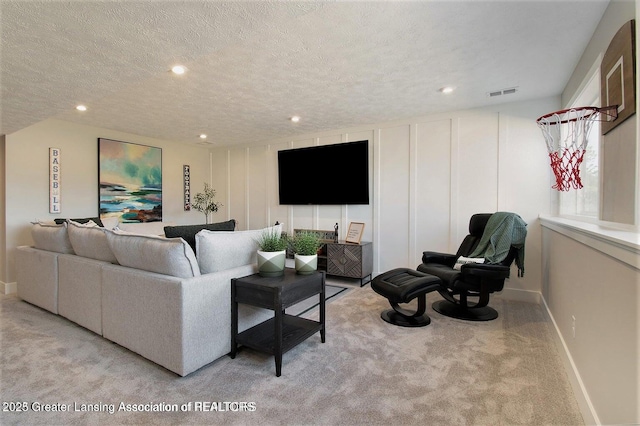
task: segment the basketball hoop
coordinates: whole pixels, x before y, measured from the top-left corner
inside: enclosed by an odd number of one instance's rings
[[[556,182],[551,188],[561,191],[567,191],[572,188],[579,189],[583,187],[580,175],[580,168],[588,143],[588,138],[593,122],[597,120],[600,114],[606,115],[608,120],[615,119],[617,115],[617,106],[611,106],[602,108],[587,106],[561,110],[541,116],[536,121],[544,136],[549,154],[551,167],[554,173]]]

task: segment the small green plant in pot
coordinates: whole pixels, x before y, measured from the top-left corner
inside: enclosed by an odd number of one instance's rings
[[[295,268],[298,274],[306,275],[312,273],[317,270],[317,254],[318,250],[322,245],[319,236],[316,232],[308,231],[300,231],[295,234],[290,241],[290,248],[295,254]]]
[[[280,227],[272,227],[264,230],[257,240],[258,245],[257,258],[259,275],[266,277],[276,277],[284,274],[286,255],[286,250],[288,243],[286,236],[283,235]]]

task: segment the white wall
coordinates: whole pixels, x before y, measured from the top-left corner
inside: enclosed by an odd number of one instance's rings
[[[227,216],[239,220],[239,229],[256,229],[280,220],[290,232],[295,228],[333,229],[335,223],[339,223],[342,239],[350,221],[365,222],[364,241],[374,241],[374,274],[398,267],[417,267],[423,250],[455,251],[468,230],[468,221],[471,215],[478,212],[511,211],[518,213],[530,224],[526,250],[526,275],[520,279],[515,272],[507,285],[509,296],[538,300],[540,289],[540,227],[537,214],[549,212],[549,176],[548,158],[543,138],[535,123],[536,117],[559,108],[559,97],[528,102],[504,104],[489,108],[452,112],[394,122],[308,135],[292,140],[274,140],[261,145],[213,149],[213,182],[227,208]],[[277,183],[277,150],[369,139],[371,204],[367,206],[282,206],[278,204]],[[336,173],[336,170],[317,170],[313,178],[321,180],[323,173]]]
[[[3,187],[6,192],[6,273],[0,280],[11,284],[15,279],[13,256],[16,246],[33,244],[30,233],[30,220],[50,220],[60,217],[68,218],[98,216],[98,160],[97,139],[101,137],[158,147],[162,148],[163,174],[163,221],[177,224],[204,223],[204,215],[196,211],[183,212],[183,185],[182,166],[188,163],[192,168],[193,192],[203,190],[203,182],[210,180],[210,163],[208,149],[186,146],[167,141],[138,136],[106,129],[78,125],[58,120],[46,120],[35,125],[6,136],[6,174]],[[62,212],[58,215],[49,213],[49,147],[61,148],[61,182]],[[218,217],[224,219],[223,215],[218,212]]]
[[[640,424],[640,241],[637,230],[640,209],[636,203],[635,214],[636,229],[617,230],[610,224],[601,227],[584,223],[563,224],[564,219],[546,219],[542,237],[543,297],[557,330],[561,352],[565,359],[586,424]],[[601,58],[618,29],[630,19],[636,19],[636,71],[638,68],[637,42],[640,31],[638,24],[640,16],[636,1],[616,1],[611,2],[566,87],[562,96],[563,106],[576,96],[591,68]],[[617,135],[618,141],[606,141],[635,145],[635,174],[640,173],[638,153],[640,118],[637,113],[624,123],[625,130]],[[640,106],[636,89],[636,111],[640,111]],[[624,239],[610,239],[608,234],[615,234]],[[575,338],[572,326],[575,317]],[[605,191],[612,190],[605,184]],[[628,131],[629,125],[636,127]],[[613,194],[603,194],[605,198]],[[640,86],[640,73],[637,81]]]
[[[640,344],[640,257],[637,249],[631,249],[620,243],[608,245],[602,235],[586,233],[584,229],[568,227],[546,219],[543,228],[543,268],[545,272],[543,293],[545,302],[553,318],[566,355],[568,368],[573,380],[576,393],[583,406],[583,415],[588,424],[640,424],[640,384],[637,377],[640,372],[639,348]]]
[[[5,286],[4,278],[6,277],[7,269],[6,231],[6,210],[5,187],[4,183],[5,179],[6,160],[5,151],[5,136],[0,134],[0,231],[2,231],[0,234],[0,294],[4,293],[1,288]]]
[[[585,83],[585,79],[589,74],[594,63],[606,50],[613,37],[622,25],[626,22],[635,18],[636,10],[636,1],[632,0],[611,0],[600,22],[566,85],[562,95],[562,105],[569,105],[576,94],[580,92],[582,87]]]

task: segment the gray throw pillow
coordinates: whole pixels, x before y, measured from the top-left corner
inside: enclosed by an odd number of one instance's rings
[[[59,218],[55,219],[54,220],[56,224],[61,224],[66,222],[70,220],[76,222],[76,223],[85,224],[89,222],[90,221],[94,222],[97,226],[102,227],[104,227],[103,223],[99,217],[91,217],[89,218],[67,219],[63,219]]]
[[[195,238],[196,234],[203,229],[211,231],[234,231],[236,224],[236,220],[232,219],[228,221],[209,224],[188,225],[170,226],[165,226],[164,229],[165,236],[168,238],[183,238],[197,254]]]

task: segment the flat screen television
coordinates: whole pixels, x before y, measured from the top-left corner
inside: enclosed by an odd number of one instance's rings
[[[279,203],[285,205],[326,205],[369,204],[369,187],[368,140],[278,151]]]

